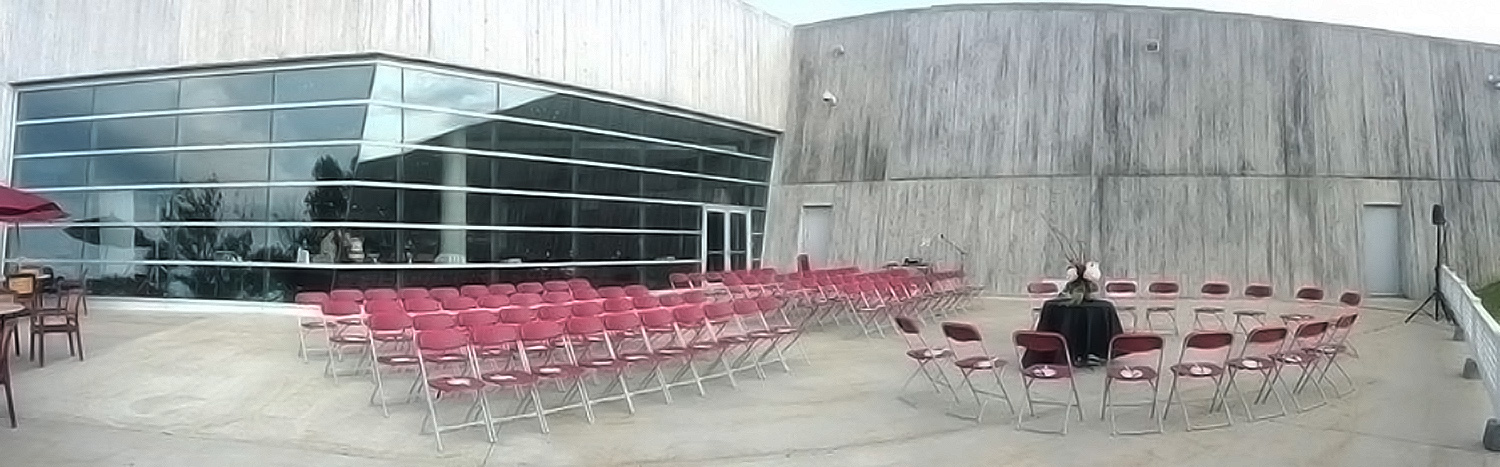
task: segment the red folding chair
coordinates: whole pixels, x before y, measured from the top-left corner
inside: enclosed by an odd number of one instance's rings
[[[628,296],[622,287],[610,286],[599,288],[597,290],[600,297],[604,299],[619,298],[628,298]]]
[[[605,373],[612,375],[608,386],[596,391],[585,391],[589,396],[584,398],[584,403],[590,406],[617,400],[623,400],[630,414],[635,414],[635,407],[632,398],[633,392],[626,375],[633,362],[617,357],[609,333],[605,327],[602,319],[597,316],[568,317],[563,323],[566,335],[565,346],[571,364],[591,371],[593,377]]]
[[[677,290],[685,290],[694,288],[687,274],[683,273],[671,273],[669,276],[669,283],[672,289]]]
[[[984,346],[980,332],[973,324],[952,322],[941,323],[941,328],[949,343],[950,355],[953,363],[962,375],[964,384],[968,389],[976,404],[975,414],[971,417],[961,414],[951,413],[963,418],[972,418],[976,423],[981,421],[989,399],[998,398],[1003,399],[1014,414],[1014,408],[998,372],[1008,363],[992,353]],[[978,389],[970,377],[977,372],[988,372],[993,375],[998,392],[988,389]],[[955,408],[961,404],[955,396]]]
[[[512,305],[507,295],[493,294],[479,298],[477,305],[480,308],[493,310],[497,310],[504,307]]]
[[[539,295],[545,292],[546,290],[545,286],[541,283],[537,282],[525,282],[516,285],[516,293],[534,294]]]
[[[1317,319],[1313,313],[1320,307],[1325,296],[1323,288],[1312,286],[1305,286],[1300,288],[1295,292],[1294,297],[1301,310],[1300,312],[1283,314],[1280,316],[1283,322],[1286,326],[1291,327]]]
[[[1314,384],[1321,398],[1317,403],[1305,406],[1298,396],[1312,378],[1313,373],[1317,367],[1322,354],[1314,350],[1322,343],[1331,324],[1326,321],[1312,321],[1300,320],[1286,348],[1272,357],[1277,363],[1277,370],[1273,375],[1273,379],[1279,382],[1290,397],[1300,413],[1327,404],[1328,397],[1321,385]],[[1284,372],[1287,367],[1295,367],[1299,369],[1299,374],[1295,384],[1288,385]]]
[[[655,308],[647,310],[642,310],[637,314],[642,324],[641,334],[643,342],[654,354],[657,365],[656,371],[665,371],[665,363],[681,363],[682,367],[674,377],[665,379],[666,388],[692,383],[697,387],[700,397],[706,395],[701,376],[692,360],[692,352],[684,345],[679,342],[677,320],[672,310],[664,308]],[[692,381],[684,381],[682,377],[684,371],[692,373]]]
[[[1057,298],[1061,291],[1060,286],[1054,281],[1041,280],[1028,283],[1025,288],[1030,303],[1030,307],[1032,318],[1032,327],[1034,328],[1039,319],[1041,310],[1045,302],[1050,299]]]
[[[326,292],[298,292],[294,297],[294,303],[302,305],[296,313],[298,327],[299,349],[298,356],[306,364],[309,360],[309,348],[307,340],[308,336],[317,331],[327,331],[327,327],[321,315],[322,304],[330,299]]]
[[[462,296],[453,296],[440,300],[443,310],[451,312],[458,312],[467,311],[478,307],[477,301],[473,298]]]
[[[660,391],[666,403],[670,404],[672,401],[665,375],[660,370],[660,360],[651,346],[639,315],[631,311],[621,313],[610,313],[601,315],[606,331],[610,333],[611,343],[614,347],[613,353],[618,358],[636,366],[649,366],[642,380],[630,387],[637,388],[636,394]],[[651,380],[655,380],[655,386],[650,385]]]
[[[381,368],[388,368],[392,370],[410,370],[419,364],[415,351],[411,348],[413,325],[411,318],[402,312],[380,312],[367,315],[366,326],[369,331],[370,368],[376,386],[371,395],[371,404],[378,403],[381,407],[383,416],[389,417],[389,400],[385,391],[385,377]]]
[[[538,319],[555,321],[569,318],[573,316],[573,305],[560,305],[550,304],[536,307]]]
[[[1253,421],[1283,416],[1289,413],[1281,395],[1274,390],[1273,381],[1277,363],[1274,358],[1284,347],[1289,333],[1285,327],[1278,326],[1254,328],[1246,333],[1246,341],[1237,357],[1228,361],[1227,366],[1230,372],[1226,379],[1226,395],[1232,387],[1241,400],[1248,419]],[[1260,405],[1269,397],[1274,396],[1282,410],[1278,413],[1261,416],[1256,414],[1237,381],[1237,376],[1243,372],[1260,374],[1261,380],[1256,392],[1255,405]]]
[[[573,289],[568,282],[563,280],[552,280],[550,281],[546,281],[542,283],[545,292],[569,292]]]
[[[428,313],[438,312],[442,310],[442,305],[439,301],[423,297],[403,299],[403,306],[406,312],[413,314]]]
[[[554,386],[562,396],[552,407],[543,409],[544,414],[548,414],[581,407],[588,422],[593,425],[595,419],[587,385],[584,380],[588,370],[572,363],[568,356],[571,352],[571,346],[567,339],[563,338],[565,331],[563,323],[556,321],[538,321],[529,322],[521,325],[519,335],[523,351],[519,353],[525,365],[538,380],[541,386]],[[563,351],[563,355],[557,355],[559,350]]]
[[[498,434],[500,424],[520,418],[536,418],[542,433],[549,432],[540,395],[536,384],[538,380],[516,352],[519,346],[519,331],[517,326],[509,324],[493,324],[469,329],[471,350],[476,355],[481,379],[486,385],[483,396],[487,399],[492,392],[489,388],[513,392],[516,400],[515,406],[508,414],[493,416],[488,422]]]
[[[1178,391],[1179,382],[1183,380],[1191,381],[1208,380],[1213,383],[1213,395],[1209,402],[1208,414],[1223,406],[1225,368],[1224,363],[1228,361],[1235,335],[1227,331],[1196,331],[1188,334],[1184,339],[1184,346],[1179,356],[1178,362],[1170,367],[1173,377],[1166,406],[1163,412],[1163,419],[1167,416],[1174,400],[1181,405],[1187,431],[1231,426],[1233,422],[1232,413],[1224,406],[1226,420],[1223,424],[1193,425],[1184,397]]]
[[[1105,381],[1101,407],[1101,420],[1108,416],[1112,435],[1129,434],[1145,434],[1162,433],[1164,430],[1162,418],[1157,416],[1159,393],[1160,370],[1163,366],[1165,340],[1160,335],[1132,333],[1117,335],[1111,339],[1108,354],[1109,362],[1105,370]],[[1117,429],[1117,415],[1111,409],[1116,406],[1151,406],[1150,417],[1156,424],[1155,431],[1135,431],[1125,432]],[[1150,402],[1138,403],[1111,403],[1115,394],[1112,390],[1115,383],[1128,384],[1146,383],[1152,392]]]
[[[602,298],[596,290],[591,288],[583,288],[579,289],[574,289],[572,292],[573,298],[575,302],[597,302],[602,300]]]
[[[1348,339],[1360,314],[1351,312],[1338,315],[1331,321],[1331,326],[1323,343],[1312,348],[1319,354],[1324,365],[1313,384],[1326,383],[1336,397],[1344,397],[1356,390],[1356,384],[1339,362],[1342,356],[1352,354]],[[1329,372],[1336,369],[1348,386],[1348,392],[1341,390],[1335,380],[1329,377]]]
[[[1205,324],[1206,319],[1211,318],[1217,321],[1221,330],[1232,330],[1225,320],[1226,306],[1227,301],[1233,290],[1227,282],[1210,281],[1203,284],[1200,288],[1200,299],[1204,304],[1193,307],[1194,323],[1194,330],[1212,329]]]
[[[1139,326],[1139,317],[1137,313],[1138,285],[1136,281],[1130,280],[1111,280],[1104,283],[1103,288],[1104,296],[1115,303],[1117,313],[1129,316],[1131,324],[1130,331],[1135,332]]]
[[[336,289],[329,293],[329,300],[346,301],[361,302],[365,297],[364,292],[356,289]]]
[[[652,295],[650,291],[646,286],[636,284],[638,285],[629,285],[624,287],[623,290],[627,296],[634,297],[644,297]]]
[[[488,286],[489,293],[492,295],[508,296],[516,292],[516,288],[514,285],[506,283],[501,283],[497,284],[492,284]]]
[[[573,278],[565,281],[567,283],[570,290],[576,292],[580,290],[590,290],[594,289],[592,284],[587,278]]]
[[[1044,433],[1066,434],[1073,407],[1078,408],[1078,417],[1081,423],[1085,415],[1073,376],[1072,359],[1065,337],[1057,333],[1022,330],[1013,333],[1013,341],[1018,359],[1024,363],[1018,367],[1023,383],[1023,394],[1026,399],[1028,411],[1031,417],[1037,417],[1035,405],[1063,406],[1064,410],[1061,427],[1058,431],[1042,430],[1026,426],[1026,414],[1018,414],[1016,424],[1018,430],[1023,430]],[[1038,382],[1057,382],[1066,380],[1072,395],[1070,400],[1065,395],[1063,401],[1039,400],[1032,394],[1032,387]],[[1061,356],[1063,361],[1027,362],[1027,354],[1048,354]]]
[[[403,288],[398,290],[399,297],[402,301],[421,298],[425,299],[430,297],[429,291],[424,288]]]
[[[459,288],[461,294],[464,296],[476,299],[476,300],[491,294],[487,286],[478,284],[467,284],[469,285],[464,285]]]
[[[907,398],[907,388],[918,375],[923,375],[939,395],[944,389],[948,389],[954,399],[955,404],[960,403],[957,393],[951,381],[943,371],[940,363],[953,355],[951,350],[943,347],[935,347],[929,344],[921,334],[920,322],[910,317],[898,316],[894,318],[896,328],[903,337],[907,345],[906,355],[916,363],[916,368],[905,380],[899,392],[898,399],[912,406],[917,405]]]
[[[363,329],[364,323],[361,306],[358,302],[332,299],[324,302],[321,307],[323,327],[329,330],[325,341],[328,358],[325,363],[324,375],[331,376],[336,384],[344,369],[338,368],[338,363],[343,361],[345,352],[349,349],[359,350],[361,360],[352,368],[356,373],[345,374],[345,376],[357,373],[364,365],[363,359],[368,356],[364,352],[368,346],[368,332]]]
[[[434,288],[429,290],[429,297],[442,302],[464,296],[457,288],[447,287],[441,287],[439,288]]]
[[[1248,334],[1252,327],[1248,324],[1253,320],[1255,327],[1265,327],[1265,317],[1267,313],[1264,305],[1274,294],[1271,286],[1264,284],[1250,284],[1244,289],[1243,296],[1253,308],[1239,310],[1234,312],[1235,319],[1233,331]]]
[[[1144,318],[1148,332],[1158,332],[1152,318],[1156,316],[1165,316],[1171,324],[1170,333],[1174,335],[1180,335],[1180,329],[1175,317],[1177,308],[1177,303],[1180,298],[1181,289],[1177,282],[1171,281],[1154,281],[1147,285],[1147,292],[1149,303],[1145,310]]]
[[[395,289],[385,288],[378,288],[363,291],[363,296],[366,301],[379,300],[400,300],[400,295]]]
[[[529,307],[534,307],[544,303],[542,296],[536,293],[524,292],[518,292],[508,297],[512,306]]]
[[[485,384],[481,379],[466,335],[455,329],[419,330],[414,337],[419,357],[418,368],[428,412],[422,423],[424,435],[427,428],[431,428],[439,451],[443,449],[441,437],[442,433],[473,426],[482,426],[492,444],[496,439],[491,422],[492,416],[483,391]],[[465,394],[473,396],[474,403],[465,410],[465,414],[478,413],[482,418],[467,416],[461,417],[463,421],[448,426],[442,423],[437,404],[443,397]]]

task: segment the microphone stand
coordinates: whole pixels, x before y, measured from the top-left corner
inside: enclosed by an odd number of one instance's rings
[[[946,238],[945,234],[939,234],[937,237],[950,247],[957,251],[960,255],[959,271],[964,273],[967,260],[968,252],[950,240]]]

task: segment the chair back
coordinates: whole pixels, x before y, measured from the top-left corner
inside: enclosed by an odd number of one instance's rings
[[[434,288],[429,291],[429,297],[441,301],[445,301],[451,299],[461,297],[462,293],[457,288],[447,287],[443,287],[439,288]]]
[[[592,302],[576,303],[571,308],[571,312],[573,316],[596,316],[604,313],[603,307],[601,304]]]
[[[400,314],[404,314],[405,310],[401,302],[394,299],[376,299],[372,300],[367,300],[364,304],[365,313],[370,314],[387,314],[391,313]]]
[[[489,293],[492,295],[496,295],[507,296],[516,292],[516,288],[514,285],[507,283],[499,283],[497,284],[492,284],[488,286]]]
[[[1298,325],[1292,337],[1292,341],[1290,344],[1290,350],[1294,350],[1311,349],[1322,343],[1330,326],[1330,322],[1326,321],[1307,321]]]
[[[1216,365],[1221,365],[1228,360],[1234,339],[1234,333],[1223,331],[1196,331],[1185,336],[1183,340],[1183,348],[1179,358],[1179,363],[1212,363]]]
[[[1284,348],[1289,332],[1285,326],[1264,326],[1250,330],[1246,335],[1245,342],[1240,353],[1240,357],[1268,357]]]
[[[627,296],[636,297],[650,296],[650,290],[642,285],[630,285],[623,288],[623,290]]]
[[[315,291],[311,291],[307,292],[299,292],[294,297],[294,303],[306,305],[318,305],[329,299],[329,295],[327,293]]]
[[[684,299],[680,295],[674,294],[665,294],[657,297],[661,306],[677,306],[686,303]]]
[[[357,302],[367,298],[362,291],[354,289],[335,289],[329,293],[329,298],[334,300],[349,301],[353,301]]]
[[[360,315],[362,307],[358,302],[347,300],[329,300],[322,303],[321,313],[326,316],[351,316]]]
[[[633,300],[629,298],[621,297],[616,297],[603,300],[603,310],[608,313],[624,312],[634,309]]]
[[[1255,301],[1263,301],[1271,298],[1274,294],[1272,286],[1265,284],[1251,284],[1246,286],[1243,292],[1243,296],[1247,299]]]
[[[428,290],[424,288],[409,287],[398,290],[398,293],[401,299],[406,300],[421,298],[427,298],[431,295]]]
[[[382,331],[389,332],[402,331],[411,328],[413,325],[412,319],[404,313],[380,313],[367,316],[366,320],[367,326],[371,331],[377,332]]]
[[[572,290],[573,299],[577,301],[596,300],[602,298],[594,288],[581,288]]]
[[[543,287],[546,292],[568,292],[572,290],[568,282],[563,280],[552,280],[543,282]]]
[[[442,313],[430,313],[428,314],[416,315],[412,317],[413,328],[419,331],[449,329],[458,326],[457,318],[453,315]]]
[[[565,281],[569,288],[571,290],[575,292],[581,290],[590,289],[590,290],[594,288],[591,282],[585,278],[573,278]]]
[[[550,304],[541,306],[536,308],[538,319],[547,320],[557,320],[569,318],[574,316],[572,305],[560,305]]]
[[[473,327],[469,329],[471,344],[484,347],[494,347],[507,345],[516,342],[519,336],[517,326],[508,324],[492,324],[488,325]]]
[[[606,328],[611,331],[630,331],[637,330],[641,327],[642,323],[640,316],[635,313],[613,313],[601,315]]]
[[[1180,297],[1181,288],[1177,282],[1173,281],[1154,281],[1147,285],[1147,292],[1152,299],[1159,300],[1175,300]]]
[[[976,326],[970,323],[956,322],[944,322],[940,324],[940,328],[948,343],[949,348],[955,359],[960,359],[974,357],[989,357],[993,356],[983,342],[982,332]]]
[[[1351,308],[1355,309],[1359,308],[1362,302],[1362,296],[1359,292],[1347,291],[1341,294],[1338,301],[1347,308]]]
[[[770,314],[780,312],[784,304],[783,300],[773,297],[761,297],[754,300],[761,312]]]
[[[1200,298],[1211,300],[1224,300],[1228,299],[1232,292],[1232,287],[1228,282],[1214,281],[1204,282],[1200,288]]]
[[[1132,280],[1113,280],[1105,282],[1103,287],[1104,297],[1116,300],[1124,300],[1133,299],[1138,296],[1138,286],[1136,282]]]
[[[442,300],[442,305],[444,310],[453,311],[463,311],[472,309],[477,307],[477,302],[474,298],[463,296],[454,296]]]
[[[468,284],[460,287],[459,289],[462,295],[477,299],[490,295],[490,292],[487,286],[478,284]]]
[[[441,303],[430,298],[422,297],[417,297],[403,300],[405,310],[409,313],[424,313],[440,311],[442,308]]]
[[[689,279],[687,274],[683,273],[671,273],[669,276],[669,284],[674,289],[688,289],[693,288],[691,281]]]
[[[692,327],[702,325],[706,318],[706,315],[702,305],[691,304],[689,305],[681,305],[670,309],[674,318],[679,325]]]
[[[1305,303],[1312,303],[1321,302],[1325,296],[1324,290],[1322,288],[1311,286],[1306,286],[1298,289],[1295,294],[1295,297],[1297,301]]]
[[[534,308],[526,307],[509,306],[499,309],[498,313],[499,321],[504,323],[515,324],[523,324],[536,320],[537,316],[537,312]]]
[[[545,303],[554,304],[563,304],[571,302],[573,298],[571,291],[563,291],[549,291],[543,294],[542,298]],[[565,286],[567,283],[561,283]]]
[[[511,303],[507,295],[499,294],[492,294],[479,298],[478,303],[478,307],[489,309],[498,309],[502,307],[509,306]]]
[[[908,335],[919,335],[921,330],[920,324],[910,317],[897,315],[894,319],[897,329],[902,333]]]
[[[462,332],[449,328],[428,329],[426,330],[419,328],[415,339],[417,348],[424,352],[443,352],[458,349],[468,345],[468,339]]]
[[[508,297],[512,306],[519,306],[528,307],[538,305],[544,302],[540,294],[528,292],[518,291],[518,292]]]
[[[471,329],[477,327],[491,325],[498,322],[498,316],[493,312],[486,310],[470,310],[458,314],[456,319],[459,326]]]
[[[645,296],[636,296],[632,298],[633,307],[636,309],[643,309],[661,306],[668,306],[660,302],[660,300],[652,296],[647,295]]]
[[[1153,369],[1160,369],[1164,355],[1165,341],[1161,335],[1152,333],[1128,333],[1114,336],[1110,341],[1107,357],[1111,363],[1120,366],[1148,366]]]
[[[606,299],[627,297],[627,295],[623,288],[615,286],[608,286],[597,289],[599,296]]]
[[[544,285],[538,282],[525,282],[516,285],[516,291],[520,293],[535,294],[539,295],[547,291]]]

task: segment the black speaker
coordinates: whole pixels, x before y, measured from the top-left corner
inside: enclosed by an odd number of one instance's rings
[[[1446,220],[1444,208],[1441,204],[1434,204],[1431,213],[1431,221],[1433,225],[1446,225]]]

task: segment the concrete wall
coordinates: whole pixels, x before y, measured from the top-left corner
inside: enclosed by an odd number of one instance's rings
[[[1431,286],[1433,228],[1425,220],[1431,203],[1446,203],[1453,226],[1453,265],[1477,284],[1500,277],[1495,245],[1500,235],[1500,132],[1500,92],[1487,86],[1486,75],[1500,73],[1500,47],[1356,28],[1199,11],[1105,6],[995,5],[945,7],[884,13],[799,26],[795,29],[793,89],[768,220],[767,261],[787,266],[796,252],[799,207],[811,203],[832,203],[835,215],[833,254],[838,261],[870,266],[912,255],[954,262],[960,258],[931,237],[943,234],[970,251],[968,269],[994,292],[1016,293],[1027,279],[1061,275],[1063,254],[1046,227],[1048,221],[1084,242],[1111,277],[1172,277],[1193,285],[1204,280],[1269,281],[1282,290],[1319,283],[1333,290],[1362,289],[1361,210],[1365,203],[1401,203],[1405,294],[1421,297]],[[819,99],[826,90],[839,97],[835,107]]]
[[[0,50],[0,82],[157,68],[333,54],[382,52],[513,74],[624,95],[776,129],[784,125],[791,26],[737,0],[16,0],[0,2],[0,24],[5,25]]]

